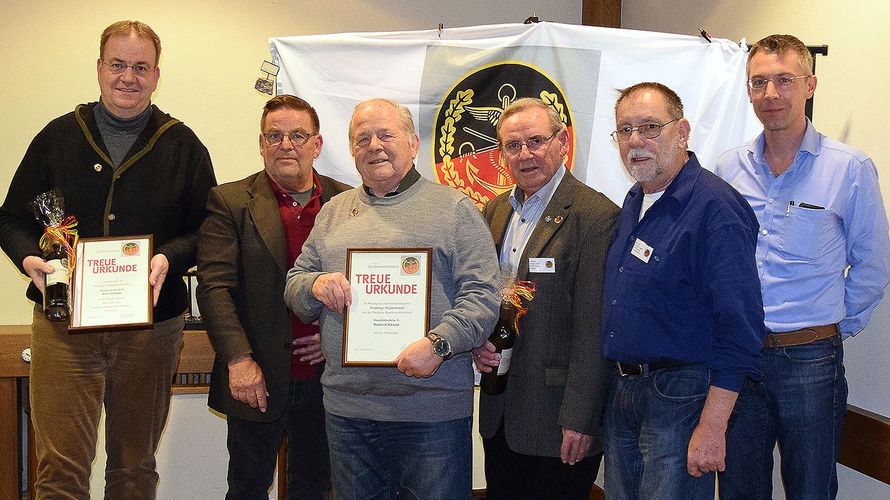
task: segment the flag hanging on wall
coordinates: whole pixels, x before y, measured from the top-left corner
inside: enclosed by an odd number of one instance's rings
[[[417,168],[423,176],[459,189],[480,205],[513,186],[512,176],[499,157],[495,128],[502,110],[520,97],[541,97],[558,112],[570,131],[570,149],[565,162],[576,177],[620,204],[633,181],[625,171],[609,134],[615,129],[614,104],[618,90],[642,81],[658,81],[677,91],[684,104],[684,113],[692,126],[690,147],[708,169],[721,152],[751,140],[761,128],[749,105],[745,87],[745,45],[714,38],[710,43],[702,37],[552,23],[496,25],[424,31],[335,34],[270,38],[273,61],[282,67],[277,79],[277,94],[297,94],[318,110],[325,147],[315,165],[320,172],[357,186],[360,182],[347,141],[348,123],[356,103],[375,96],[395,99],[412,110],[420,139]]]

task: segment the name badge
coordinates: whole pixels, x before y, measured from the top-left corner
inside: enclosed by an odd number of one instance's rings
[[[555,273],[555,258],[529,258],[529,273]]]
[[[648,263],[650,258],[652,254],[653,248],[647,244],[641,239],[637,238],[634,243],[631,252],[631,254],[639,259],[645,263]]]

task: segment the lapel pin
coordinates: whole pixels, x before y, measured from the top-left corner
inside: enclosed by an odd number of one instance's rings
[[[102,165],[98,163],[96,163],[93,167],[96,172],[100,172],[102,169]]]
[[[551,216],[547,215],[549,216],[545,216],[544,221],[550,223],[552,219]]]
[[[353,208],[351,211],[351,215],[354,217],[357,216],[358,212],[358,210],[357,208]]]
[[[554,222],[557,224],[561,223],[563,221],[563,217],[560,215],[559,215],[554,218]]]

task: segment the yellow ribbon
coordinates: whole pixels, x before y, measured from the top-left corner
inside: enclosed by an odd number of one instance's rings
[[[69,279],[73,272],[75,265],[75,249],[78,240],[77,221],[73,215],[67,215],[59,225],[47,226],[39,242],[40,249],[44,249],[54,241],[59,241],[65,249],[68,256]]]
[[[527,309],[523,304],[522,300],[531,301],[534,297],[536,289],[536,285],[534,281],[515,281],[504,289],[503,298],[512,304],[516,311],[514,318],[514,327],[517,333],[519,332],[519,320],[527,313]]]

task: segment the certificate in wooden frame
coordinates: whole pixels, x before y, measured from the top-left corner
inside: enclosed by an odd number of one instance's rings
[[[424,337],[429,330],[430,297],[432,248],[363,248],[359,249],[347,249],[347,276],[352,292],[352,301],[344,314],[342,360],[343,366],[395,366],[395,358],[408,344]]]
[[[153,325],[152,288],[149,283],[150,263],[153,253],[153,239],[151,234],[119,237],[83,238],[78,241],[75,251],[75,264],[72,282],[72,298],[70,321],[68,329],[70,333],[151,329]]]

